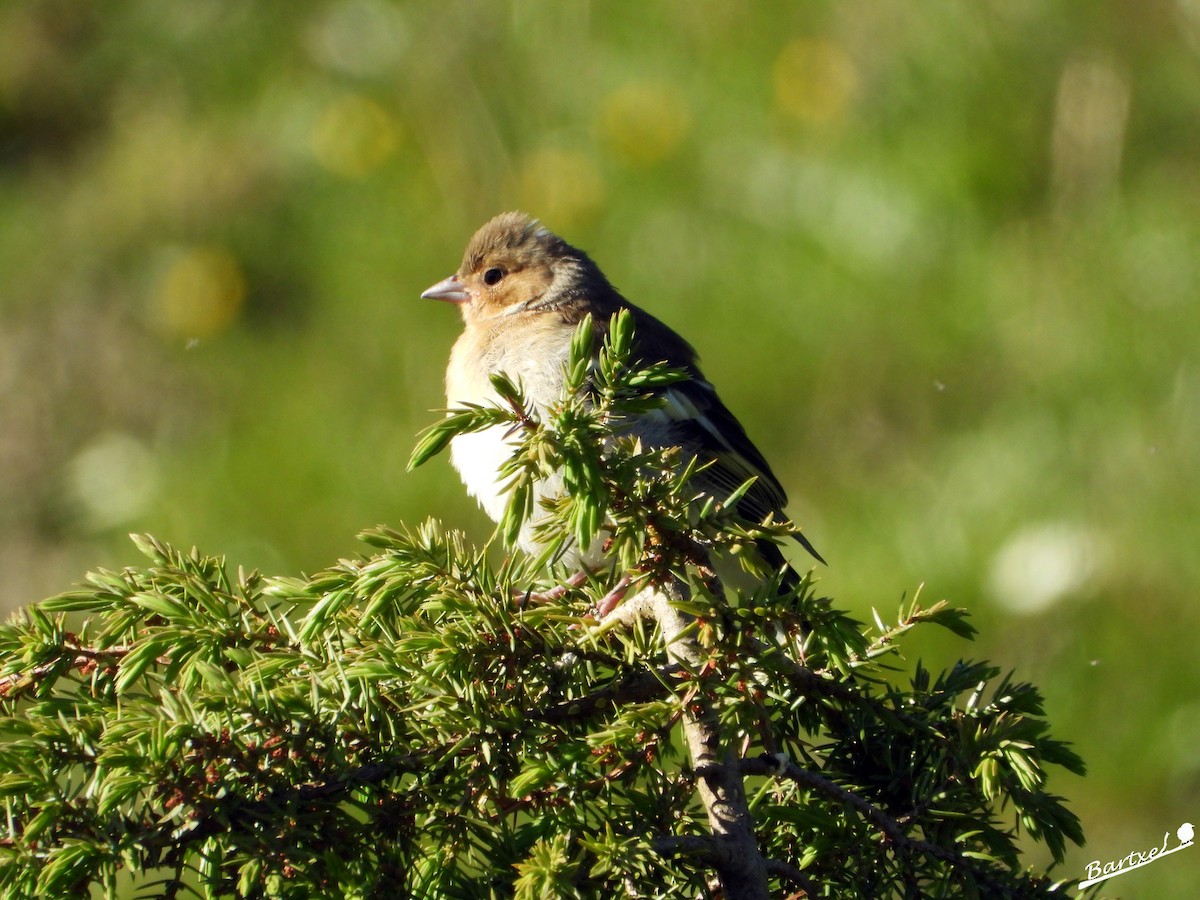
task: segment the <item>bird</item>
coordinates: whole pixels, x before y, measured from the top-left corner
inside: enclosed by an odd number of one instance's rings
[[[624,298],[590,257],[525,213],[513,211],[496,215],[471,236],[457,272],[426,289],[420,297],[458,305],[465,326],[452,348],[445,378],[448,406],[501,404],[490,377],[501,372],[520,384],[535,409],[546,410],[562,396],[572,339],[578,325],[590,314],[597,337],[603,339],[614,313],[627,309],[634,323],[634,363],[664,363],[687,374],[685,379],[660,387],[662,406],[639,416],[628,430],[648,448],[679,447],[685,459],[710,464],[694,473],[689,486],[696,494],[722,501],[751,477],[756,480],[737,502],[738,515],[754,522],[785,519],[786,493],[765,458],[699,368],[697,352],[683,337],[652,315]],[[507,502],[500,469],[513,453],[511,429],[494,425],[484,431],[459,434],[450,443],[451,462],[469,492],[494,521],[501,522]],[[794,588],[801,580],[775,543],[761,539],[756,550],[781,577],[781,591]],[[525,529],[518,542],[528,552],[539,551],[532,529]],[[795,531],[794,538],[820,563],[826,562],[804,535]],[[551,494],[562,485],[545,484],[539,495]]]

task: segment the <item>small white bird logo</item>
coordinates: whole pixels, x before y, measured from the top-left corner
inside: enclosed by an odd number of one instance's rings
[[[1195,830],[1192,824],[1185,822],[1177,829],[1177,836],[1181,844],[1187,844],[1192,842],[1194,838]]]

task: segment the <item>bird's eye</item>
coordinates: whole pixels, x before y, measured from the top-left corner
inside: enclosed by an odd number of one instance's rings
[[[490,286],[497,284],[503,277],[505,273],[501,268],[490,268],[485,271],[483,278],[484,282]]]

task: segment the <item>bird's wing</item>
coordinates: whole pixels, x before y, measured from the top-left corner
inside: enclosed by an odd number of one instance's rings
[[[786,495],[765,459],[746,435],[742,426],[722,403],[709,382],[694,379],[670,385],[663,390],[664,405],[645,415],[634,431],[650,446],[680,446],[686,457],[695,456],[702,462],[713,462],[710,466],[697,474],[694,480],[697,487],[718,499],[724,499],[751,477],[757,479],[739,503],[739,510],[748,518],[761,522],[770,512],[779,517],[787,502]]]
[[[692,485],[700,491],[721,501],[751,478],[757,479],[737,504],[738,512],[749,521],[761,522],[770,514],[778,520],[785,518],[786,494],[764,457],[746,434],[740,423],[724,405],[708,382],[695,378],[670,385],[663,390],[664,406],[643,415],[633,430],[648,446],[679,446],[686,459],[694,456],[702,462],[713,463],[693,476]],[[795,539],[820,562],[825,561],[804,536],[797,533]]]
[[[644,310],[627,304],[634,316],[641,361],[647,363],[663,362],[690,372],[691,378],[662,388],[665,405],[642,416],[633,431],[646,445],[655,447],[680,446],[685,458],[696,457],[702,462],[713,463],[693,477],[694,488],[722,501],[749,479],[756,478],[754,483],[738,503],[738,512],[749,521],[761,522],[771,513],[778,519],[785,519],[786,493],[761,453],[700,371],[694,349],[674,331]],[[797,533],[795,539],[820,562],[825,561],[804,536]]]
[[[651,446],[680,446],[687,456],[695,455],[705,462],[713,461],[713,465],[696,476],[697,486],[719,499],[723,499],[751,477],[758,479],[738,507],[749,518],[760,521],[769,513],[780,515],[787,502],[786,495],[762,454],[748,437],[742,425],[723,403],[712,386],[700,372],[695,351],[682,337],[650,314],[629,304],[635,321],[640,361],[646,363],[664,362],[689,373],[691,378],[662,388],[665,405],[650,415],[634,430]]]

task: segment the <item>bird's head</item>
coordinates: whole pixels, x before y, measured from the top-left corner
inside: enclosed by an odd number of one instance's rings
[[[461,265],[456,273],[427,289],[421,297],[459,303],[464,319],[468,322],[499,317],[526,310],[538,311],[555,309],[576,298],[606,296],[613,289],[586,254],[570,245],[523,212],[508,212],[496,216],[477,231],[468,243]]]

